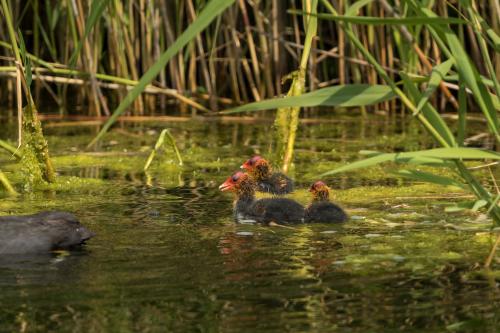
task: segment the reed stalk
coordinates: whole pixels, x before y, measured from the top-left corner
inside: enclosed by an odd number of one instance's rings
[[[55,172],[50,159],[47,141],[44,138],[41,126],[35,106],[26,79],[26,74],[18,45],[9,7],[6,0],[1,0],[2,7],[6,22],[13,52],[16,60],[16,64],[20,73],[24,95],[27,101],[27,107],[23,110],[22,143],[22,162],[24,171],[27,177],[27,184],[33,184],[42,181],[55,182]]]
[[[7,193],[10,196],[14,196],[18,195],[17,191],[14,189],[7,177],[0,169],[0,184]]]
[[[308,12],[312,14],[312,16],[307,17],[305,24],[306,28],[306,34],[299,69],[291,74],[292,83],[287,96],[300,96],[305,90],[306,72],[312,45],[313,39],[316,35],[317,31],[317,17],[316,17],[318,0],[304,0],[304,6]],[[293,160],[294,147],[299,121],[300,107],[291,107],[293,108],[278,109],[275,122],[278,134],[284,136],[284,152],[282,164],[282,172],[287,173]]]

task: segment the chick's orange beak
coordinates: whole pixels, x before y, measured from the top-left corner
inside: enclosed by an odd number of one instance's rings
[[[234,183],[232,181],[230,176],[226,181],[219,186],[219,190],[222,191],[226,191],[230,190],[234,187]]]
[[[250,168],[249,160],[245,161],[240,167],[242,169],[249,170]]]

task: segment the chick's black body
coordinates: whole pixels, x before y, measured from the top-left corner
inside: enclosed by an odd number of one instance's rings
[[[295,224],[303,222],[304,208],[298,203],[292,200],[284,198],[267,198],[263,199],[250,201],[246,200],[238,199],[235,204],[235,217],[238,221],[242,219],[245,220],[254,220],[259,223],[268,224],[272,222],[280,224]]]
[[[257,200],[255,198],[255,190],[256,184],[248,175],[238,172],[227,180],[220,188],[224,191],[229,189],[234,191],[236,195],[236,199],[234,203],[234,215],[237,222],[241,222],[244,220],[252,220],[260,223],[267,224],[272,222],[280,224],[297,223],[303,223],[304,209],[302,205],[290,199],[282,198],[268,198]]]
[[[270,177],[258,179],[256,181],[258,191],[268,193],[280,195],[291,193],[294,189],[293,182],[290,178],[285,175],[281,173],[274,173],[269,176]]]
[[[47,252],[52,250],[69,248],[83,243],[95,234],[83,226],[79,222],[73,214],[65,212],[52,211],[54,212],[43,212],[31,215],[17,216],[4,216],[0,217],[0,254],[19,254]]]
[[[348,216],[343,209],[329,200],[329,188],[321,181],[316,181],[311,187],[309,191],[313,194],[313,201],[305,210],[304,219],[306,223],[340,223],[348,220]]]
[[[325,201],[319,201],[313,203],[305,209],[305,215],[304,219],[306,223],[337,223],[344,222],[348,220],[348,216],[342,208],[331,202]]]

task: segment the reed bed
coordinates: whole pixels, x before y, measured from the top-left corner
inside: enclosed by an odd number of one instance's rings
[[[12,11],[14,26],[22,33],[33,68],[33,99],[39,108],[56,106],[61,114],[74,113],[98,116],[111,114],[113,108],[126,96],[127,92],[158,60],[162,52],[169,47],[196,18],[209,1],[199,0],[152,1],[138,0],[71,1],[7,0]],[[299,68],[305,41],[306,26],[302,16],[289,10],[309,11],[303,0],[286,2],[273,0],[251,1],[237,0],[168,62],[145,91],[128,110],[133,115],[170,114],[176,112],[208,113],[226,108],[228,103],[238,105],[286,94],[289,85],[281,83],[284,77]],[[421,25],[399,25],[396,30],[389,24],[372,25],[354,24],[353,31],[363,45],[394,81],[399,78],[398,73],[403,70],[414,75],[425,75],[444,59],[443,51],[430,32]],[[306,91],[338,84],[361,83],[375,84],[384,82],[373,67],[345,35],[345,33],[335,21],[319,20],[316,35],[311,45],[308,59]],[[428,8],[443,18],[465,18],[480,25],[484,23],[494,31],[499,30],[498,0],[472,1],[467,8],[459,1],[434,1]],[[500,73],[500,58],[497,44],[484,43],[479,30],[472,24],[453,26],[462,44],[470,47],[472,59],[481,74],[488,77],[493,71],[497,77]],[[0,103],[15,109],[15,71],[6,24],[2,19],[0,26]],[[395,18],[412,14],[406,1],[369,1],[359,9],[358,17]],[[458,108],[458,84],[441,82],[438,93],[431,97],[439,109]],[[340,15],[364,1],[342,1],[329,1]],[[396,103],[387,101],[373,107],[397,113]],[[490,54],[491,63],[483,61],[485,52]],[[326,12],[324,4],[319,5],[319,12]]]

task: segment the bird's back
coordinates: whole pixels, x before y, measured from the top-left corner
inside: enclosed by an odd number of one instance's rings
[[[71,213],[54,211],[55,212],[43,212],[31,215],[17,216],[4,216],[0,217],[0,254],[9,253],[27,253],[46,252],[58,248],[67,248],[82,243],[95,235],[78,222],[75,216]]]
[[[303,223],[304,210],[303,206],[293,200],[285,198],[264,198],[266,199],[261,199],[255,202],[252,208],[252,213],[258,222],[265,223],[267,224],[273,222],[280,224],[285,223]]]
[[[327,201],[323,201],[312,203],[305,211],[305,223],[337,223],[344,222],[348,220],[348,216],[342,208],[331,202]]]
[[[294,189],[293,182],[291,179],[282,173],[273,173],[269,178],[261,180],[257,182],[258,190],[261,192],[263,192],[280,195],[291,193]]]

